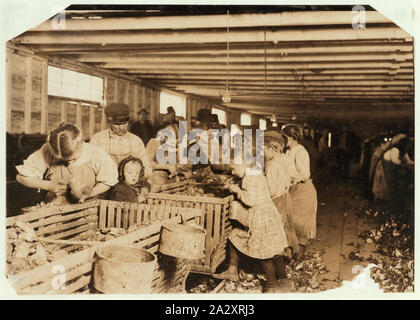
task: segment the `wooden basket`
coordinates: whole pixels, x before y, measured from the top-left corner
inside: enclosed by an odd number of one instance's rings
[[[97,246],[113,244],[133,245],[158,255],[158,263],[153,275],[152,288],[152,293],[169,292],[185,292],[185,281],[190,269],[190,263],[186,260],[162,256],[157,252],[160,240],[161,220],[173,223],[194,222],[197,216],[201,216],[201,210],[174,208],[144,204],[135,204],[101,200],[97,200],[87,203],[59,207],[37,208],[27,213],[6,220],[6,227],[10,229],[16,221],[28,222],[34,229],[37,236],[49,239],[62,239],[79,240],[79,244],[49,244],[58,250],[62,249],[68,252],[74,251],[76,247],[80,249],[81,245],[87,245],[86,249],[70,254],[65,254],[56,260],[27,271],[9,277],[9,281],[19,294],[56,294],[91,293],[92,264]],[[113,227],[124,226],[128,228],[134,224],[145,226],[141,229],[101,243],[83,242],[97,227]],[[65,284],[64,288],[59,284]]]
[[[224,260],[226,256],[226,245],[228,236],[232,228],[229,219],[230,202],[234,199],[232,195],[224,198],[192,196],[182,195],[175,193],[184,191],[190,182],[188,180],[171,184],[165,186],[165,190],[158,193],[152,193],[148,195],[147,202],[151,205],[202,209],[202,216],[194,221],[206,230],[205,249],[205,258],[194,261],[190,272],[209,274],[215,273],[216,269]]]

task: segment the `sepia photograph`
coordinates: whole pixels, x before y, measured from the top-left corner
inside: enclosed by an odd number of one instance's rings
[[[51,7],[48,18],[4,41],[5,51],[5,187],[3,257],[5,279],[17,296],[86,295],[92,296],[173,294],[184,299],[230,294],[238,300],[257,293],[277,300],[286,295],[300,296],[333,293],[338,300],[348,292],[389,293],[414,294],[415,180],[415,128],[414,35],[372,5],[251,5],[243,4],[198,5],[154,4],[89,4]],[[413,20],[418,12],[406,8]]]

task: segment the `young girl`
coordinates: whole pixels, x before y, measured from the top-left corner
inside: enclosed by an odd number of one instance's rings
[[[291,178],[290,174],[285,166],[283,149],[284,151],[285,144],[283,136],[279,133],[275,131],[267,131],[264,135],[264,155],[266,163],[265,164],[265,173],[271,197],[281,216],[285,231],[289,247],[292,249],[293,253],[297,253],[299,251],[299,247],[292,219],[291,199],[289,193],[289,189],[291,185]],[[277,263],[281,263],[282,259],[279,257],[274,261]],[[276,275],[281,279],[282,275]]]
[[[276,273],[275,267],[273,261],[273,257],[282,254],[287,245],[286,237],[280,215],[270,197],[270,193],[263,172],[257,168],[250,168],[243,164],[241,165],[233,164],[233,174],[242,178],[242,186],[234,185],[230,186],[231,192],[236,193],[238,198],[246,205],[250,207],[248,211],[248,220],[249,226],[248,230],[237,228],[233,229],[229,237],[229,268],[223,273],[214,275],[215,278],[236,281],[238,280],[238,251],[252,258],[258,258],[267,277],[267,281],[264,287],[264,292],[277,292]]]
[[[308,240],[315,238],[316,234],[317,193],[310,177],[310,162],[309,155],[305,148],[299,143],[300,139],[300,133],[298,128],[292,124],[282,129],[288,139],[287,144],[289,148],[288,153],[289,158],[292,164],[291,172],[294,172],[292,179],[293,184],[290,191],[292,202],[292,217],[298,241],[300,246],[299,251],[299,260],[303,259]]]
[[[110,200],[120,201],[127,202],[143,202],[145,198],[144,198],[150,191],[151,187],[149,183],[145,180],[144,175],[144,167],[142,162],[140,159],[130,156],[129,157],[121,161],[118,168],[119,176],[119,183],[115,185],[110,197]]]

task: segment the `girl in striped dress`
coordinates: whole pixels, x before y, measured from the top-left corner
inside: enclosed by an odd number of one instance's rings
[[[254,258],[259,260],[268,280],[264,287],[264,292],[277,292],[278,288],[275,275],[276,273],[273,261],[273,257],[282,254],[288,245],[281,218],[271,198],[265,177],[261,169],[257,168],[250,168],[245,165],[234,164],[232,173],[243,179],[241,186],[235,185],[230,186],[231,192],[236,193],[239,200],[249,207],[248,214],[248,228],[234,228],[229,236],[229,268],[223,273],[214,275],[215,278],[222,279],[228,279],[234,281],[238,281],[238,264],[239,252],[249,257]]]

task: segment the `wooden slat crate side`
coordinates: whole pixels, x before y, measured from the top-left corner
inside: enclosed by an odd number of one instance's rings
[[[98,216],[98,207],[92,207],[94,208],[83,209],[79,211],[75,212],[66,213],[60,214],[46,218],[41,218],[38,220],[31,222],[30,226],[35,229],[35,231],[39,230],[38,234],[44,234],[50,225],[62,222],[79,219],[88,216],[93,215]]]
[[[228,202],[229,202],[232,197],[233,196],[229,196],[224,198],[211,197],[199,196],[191,196],[175,194],[157,193],[151,193],[148,195],[148,199],[161,200],[185,201],[190,202],[211,203],[214,204],[224,204]]]
[[[48,263],[31,270],[24,272],[13,277],[14,280],[12,284],[18,293],[34,294],[47,293],[73,293],[78,290],[82,290],[90,281],[95,249],[99,246],[93,246],[76,253],[62,257],[53,262]],[[105,242],[100,245],[115,245],[119,244],[124,245],[131,244],[135,245],[136,243],[142,247],[149,247],[147,250],[155,253],[158,249],[160,237],[161,221],[155,221],[152,224],[141,229],[118,238],[112,239]],[[59,291],[52,289],[51,282],[56,275],[53,271],[54,266],[62,266],[66,272],[66,288]],[[177,216],[167,221],[174,223],[180,223],[183,221],[192,221],[200,212],[196,210],[190,210]],[[166,212],[180,212],[177,208]]]
[[[94,208],[98,207],[99,202],[96,200],[81,204],[77,204],[61,206],[49,207],[39,207],[33,208],[33,210],[14,217],[10,217],[6,219],[6,227],[8,228],[13,226],[16,221],[25,222],[31,224],[35,224],[35,226],[39,226],[38,220],[43,218],[47,218],[53,216],[58,216],[70,213],[77,213],[85,209]]]
[[[95,219],[95,221],[85,224],[81,225],[83,226],[76,227],[70,230],[56,234],[46,237],[44,238],[51,239],[63,239],[74,236],[75,235],[92,229],[96,229],[98,224],[97,219]]]
[[[47,263],[43,265],[25,272],[18,274],[13,277],[17,281],[11,281],[12,285],[18,293],[25,289],[32,286],[37,285],[46,281],[50,282],[53,277],[57,275],[54,272],[57,266],[62,267],[66,270],[69,270],[75,267],[75,266],[87,263],[93,259],[95,248],[91,247],[71,255],[66,256],[53,262]]]
[[[107,210],[107,218],[106,227],[110,228],[116,226],[115,221],[115,204],[113,201],[109,201],[108,203]]]
[[[66,223],[61,223],[57,225],[51,225],[48,227],[42,229],[42,233],[38,232],[35,233],[39,236],[43,235],[48,237],[50,235],[58,236],[63,233],[64,233],[64,229],[69,231],[73,229],[76,227],[90,224],[94,222],[96,227],[96,225],[98,221],[98,216],[96,215],[89,215],[84,218],[74,221]]]

